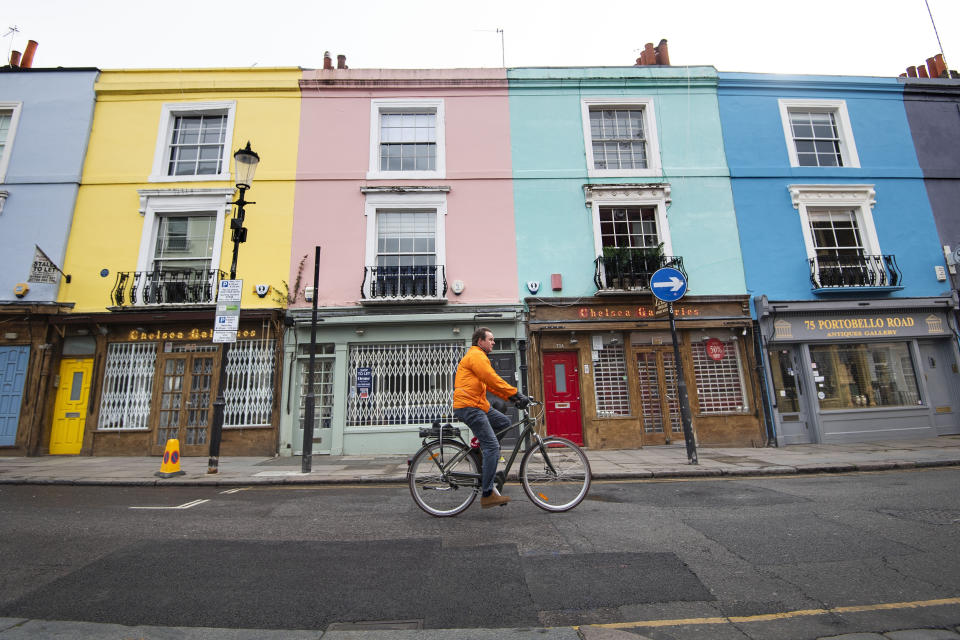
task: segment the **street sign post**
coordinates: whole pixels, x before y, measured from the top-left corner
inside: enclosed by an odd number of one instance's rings
[[[698,464],[696,445],[692,429],[692,416],[677,335],[673,303],[683,297],[687,290],[687,280],[685,275],[679,270],[669,267],[665,267],[658,270],[651,276],[650,283],[651,290],[657,299],[667,303],[673,346],[677,380],[677,391],[680,404],[681,418],[689,464]]]
[[[220,280],[218,291],[213,339],[213,343],[235,343],[237,332],[239,328],[239,319],[241,306],[242,288],[243,280]]]

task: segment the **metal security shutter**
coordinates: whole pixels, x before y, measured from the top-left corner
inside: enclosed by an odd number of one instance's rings
[[[465,351],[462,341],[436,343],[391,343],[350,345],[346,426],[424,424],[440,418],[449,419],[452,412],[452,403],[456,368]],[[372,388],[368,398],[361,398],[355,393],[358,368],[371,368]]]
[[[149,428],[149,418],[157,350],[157,343],[152,342],[132,343],[112,343],[108,345],[99,417],[98,428],[121,430]]]

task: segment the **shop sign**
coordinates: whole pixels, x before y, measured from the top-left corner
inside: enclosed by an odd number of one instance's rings
[[[900,338],[948,335],[950,331],[945,315],[939,312],[918,312],[916,313],[899,313],[883,315],[811,316],[800,316],[778,317],[774,322],[774,341],[839,340],[857,339]]]
[[[656,319],[657,315],[656,306],[625,307],[603,306],[583,306],[578,308],[577,315],[581,319]],[[701,315],[701,309],[674,304],[674,314],[678,317],[697,317]]]
[[[716,338],[710,338],[705,345],[707,355],[714,361],[717,362],[722,361],[725,356],[725,344]]]
[[[196,328],[181,330],[170,330],[157,328],[149,330],[131,330],[127,336],[128,340],[133,341],[184,340],[212,340],[214,331],[211,329],[202,329]],[[236,331],[237,337],[244,338],[256,338],[258,331],[255,329],[245,329]]]

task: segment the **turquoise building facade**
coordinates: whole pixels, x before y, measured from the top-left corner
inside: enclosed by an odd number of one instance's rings
[[[667,321],[656,313],[648,279],[657,268],[672,265],[688,277],[688,294],[676,306],[683,367],[691,393],[694,428],[701,442],[723,444],[761,443],[765,438],[752,366],[753,356],[745,279],[717,99],[717,71],[711,67],[638,66],[593,68],[518,68],[508,70],[519,286],[529,312],[531,388],[548,402],[548,429],[571,437],[579,436],[591,447],[620,447],[667,443],[679,437],[679,407],[673,390],[677,372]],[[716,361],[706,356],[708,342],[721,357]]]

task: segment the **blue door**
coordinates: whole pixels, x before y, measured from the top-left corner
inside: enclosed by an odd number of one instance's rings
[[[29,346],[8,346],[0,348],[0,446],[11,446],[15,444],[23,390],[29,357]]]

